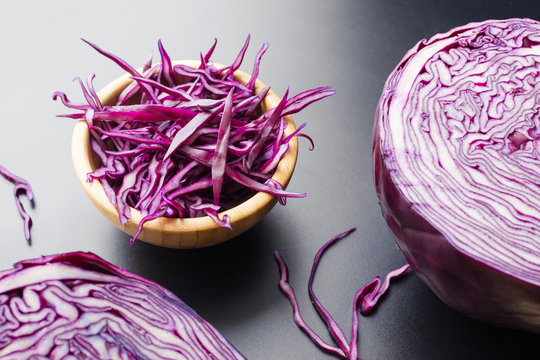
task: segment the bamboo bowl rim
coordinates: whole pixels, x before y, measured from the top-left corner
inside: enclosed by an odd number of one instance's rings
[[[142,230],[137,239],[154,245],[172,248],[196,248],[205,247],[221,243],[231,239],[243,233],[252,227],[258,222],[271,210],[278,200],[276,196],[262,192],[258,192],[245,201],[230,209],[219,213],[220,218],[226,213],[230,218],[232,230],[219,226],[208,216],[193,218],[158,218],[145,223]],[[142,217],[138,210],[131,208],[131,217],[124,225],[120,223],[116,210],[105,194],[104,188],[99,181],[87,182],[87,174],[95,169],[99,163],[96,156],[91,149],[89,132],[85,120],[78,120],[74,128],[71,145],[72,161],[77,178],[87,195],[100,212],[119,229],[131,236],[135,234]],[[296,163],[298,151],[298,137],[293,137],[289,143],[289,148],[280,161],[272,177],[286,188],[292,176]],[[98,96],[104,105],[111,105],[127,85],[133,81],[130,74],[125,74],[106,85],[102,90],[98,92]],[[281,99],[271,88],[262,103],[263,111],[276,107]],[[284,116],[287,125],[284,136],[289,135],[297,129],[291,116]],[[234,73],[235,79],[245,84],[249,81],[251,75],[239,70]],[[173,65],[184,64],[194,67],[198,66],[200,62],[192,60],[173,61]],[[255,85],[255,92],[259,91],[266,86],[263,82],[257,79]],[[218,68],[224,65],[213,64]]]

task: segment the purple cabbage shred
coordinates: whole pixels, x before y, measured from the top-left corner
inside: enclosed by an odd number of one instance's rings
[[[318,299],[313,290],[313,283],[318,265],[323,255],[329,247],[352,232],[357,229],[352,228],[337,235],[323,245],[318,251],[314,258],[312,267],[308,283],[308,291],[311,302],[326,325],[333,341],[335,345],[329,344],[325,341],[306,324],[300,313],[298,302],[293,288],[289,282],[288,269],[286,264],[278,250],[275,251],[274,256],[278,263],[280,274],[279,286],[284,295],[288,298],[291,303],[293,311],[293,318],[298,327],[307,334],[310,339],[321,349],[339,358],[350,360],[354,360],[358,359],[358,329],[359,321],[358,312],[365,316],[374,309],[380,298],[388,289],[391,280],[401,277],[409,268],[409,264],[404,265],[388,273],[382,282],[380,277],[376,277],[357,291],[354,297],[353,304],[353,318],[351,336],[351,341],[348,341],[340,327]]]
[[[23,220],[24,225],[23,229],[25,238],[30,246],[31,242],[31,235],[30,231],[32,224],[32,220],[30,216],[26,210],[21,200],[21,196],[25,195],[24,196],[32,203],[34,196],[32,189],[30,185],[27,181],[20,177],[14,174],[4,167],[0,165],[0,173],[3,177],[9,181],[14,184],[13,193],[16,205],[19,213]]]

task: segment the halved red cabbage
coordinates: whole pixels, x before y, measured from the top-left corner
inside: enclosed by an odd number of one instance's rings
[[[374,179],[384,218],[409,264],[441,299],[450,306],[470,316],[494,324],[540,333],[540,22],[528,19],[508,19],[469,24],[420,42],[405,55],[387,80],[376,112],[373,142],[373,161]]]
[[[3,360],[52,359],[117,359],[121,360],[150,359],[170,360],[175,359],[227,360],[244,358],[214,327],[168,290],[157,284],[111,264],[91,253],[75,252],[22,261],[15,264],[14,268],[0,272],[0,356]]]

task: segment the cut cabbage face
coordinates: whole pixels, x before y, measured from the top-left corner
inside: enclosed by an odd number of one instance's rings
[[[50,256],[18,262],[13,269],[0,271],[0,358],[8,360],[25,359],[130,359],[245,359],[217,330],[171,292],[157,284],[117,267],[90,253],[77,252]]]
[[[540,332],[540,23],[527,19],[508,19],[469,24],[420,42],[408,52],[388,78],[380,100],[375,119],[373,155],[374,176],[383,214],[400,248],[413,268],[444,302],[470,316],[495,324]]]

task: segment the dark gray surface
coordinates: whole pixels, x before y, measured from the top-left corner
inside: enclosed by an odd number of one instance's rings
[[[8,182],[0,181],[0,216],[2,228],[0,268],[7,268],[20,259],[73,250],[91,251],[114,263],[168,287],[214,325],[249,359],[327,359],[292,322],[290,306],[277,288],[278,274],[272,251],[279,249],[288,263],[305,319],[328,340],[326,333],[307,297],[306,286],[313,256],[319,247],[332,236],[353,226],[359,229],[329,252],[321,264],[315,284],[317,294],[350,337],[352,299],[358,286],[404,263],[382,219],[373,187],[371,173],[371,135],[373,115],[384,81],[402,55],[420,39],[471,21],[512,17],[540,18],[540,1],[322,1],[243,1],[91,1],[12,2],[0,11],[1,78],[0,87],[0,163],[31,182],[36,193],[32,247],[26,245]],[[219,38],[214,60],[230,64],[250,32],[253,37],[243,70],[250,71],[253,56],[265,40],[271,45],[264,58],[260,77],[281,95],[289,85],[293,94],[316,86],[331,85],[338,94],[307,109],[294,118],[297,123],[307,122],[306,131],[317,143],[314,152],[301,140],[299,162],[289,189],[309,193],[306,199],[289,201],[286,207],[277,206],[260,224],[241,237],[220,246],[198,250],[169,250],[139,242],[129,247],[129,238],[106,221],[94,208],[78,184],[71,167],[70,144],[73,121],[54,117],[67,110],[50,99],[54,90],[66,91],[75,101],[82,98],[71,78],[95,72],[98,89],[122,72],[79,40],[82,36],[119,55],[134,65],[141,65],[160,37],[174,59],[195,58]],[[489,326],[464,317],[443,305],[414,274],[396,283],[375,314],[361,319],[359,347],[362,359],[442,359],[538,359],[538,336]]]

